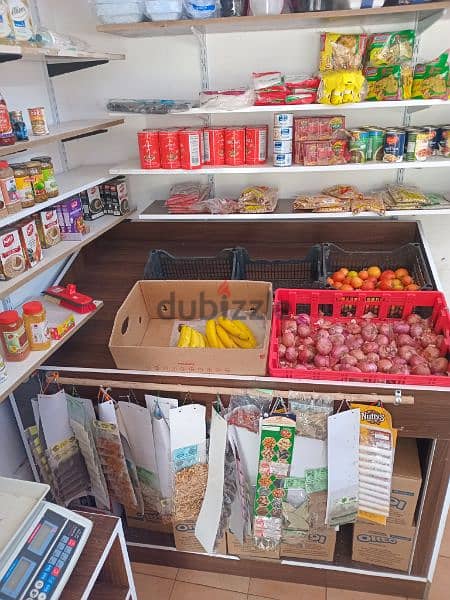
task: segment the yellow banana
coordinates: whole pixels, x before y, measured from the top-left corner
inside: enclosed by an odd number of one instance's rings
[[[206,346],[205,340],[203,335],[200,332],[196,331],[196,332],[198,339],[198,347],[201,348],[205,348]]]
[[[243,340],[236,337],[232,337],[237,346],[242,349],[252,349],[256,347],[256,343],[252,340]]]
[[[183,324],[180,334],[177,346],[182,348],[189,347],[190,345],[192,333],[193,330],[188,326],[184,325]]]
[[[216,331],[216,321],[212,319],[207,321],[206,327],[205,332],[206,330],[206,335],[210,348],[220,348],[221,344]]]
[[[210,347],[208,340],[206,336],[206,334],[202,336],[205,343],[205,347],[208,347],[206,348]]]
[[[205,343],[204,342],[203,337],[196,329],[192,329],[192,331],[191,342],[190,347],[195,348],[200,348],[205,347]]]
[[[234,337],[236,337],[244,340],[248,339],[248,335],[245,333],[231,320],[220,315],[217,320],[218,324],[225,329],[227,333]]]
[[[247,324],[242,321],[238,320],[234,320],[233,323],[246,335],[246,339],[250,340],[254,345],[252,346],[256,348],[257,344],[256,339],[252,331],[248,326]]]
[[[226,348],[237,348],[238,346],[221,325],[217,324],[216,326],[216,330],[217,334],[218,337]]]

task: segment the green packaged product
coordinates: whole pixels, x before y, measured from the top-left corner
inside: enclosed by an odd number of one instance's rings
[[[411,66],[406,63],[401,65],[395,65],[378,67],[368,66],[364,68],[364,76],[366,77],[368,90],[366,100],[371,101],[403,100],[411,98],[411,90],[413,70]]]
[[[401,31],[386,33],[376,33],[371,36],[369,40],[367,54],[367,64],[375,67],[396,65],[412,61],[413,57],[415,40],[415,31],[410,29]]]
[[[443,53],[433,62],[417,64],[414,71],[414,75],[412,85],[412,99],[437,99],[448,100],[448,94],[449,69],[448,62],[448,53]]]

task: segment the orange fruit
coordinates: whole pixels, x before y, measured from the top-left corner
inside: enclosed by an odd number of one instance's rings
[[[366,290],[366,291],[375,289],[375,284],[373,281],[367,280],[365,281],[364,281],[360,289],[362,290]]]
[[[400,268],[396,270],[395,273],[396,278],[401,279],[405,276],[408,276],[409,274],[408,270],[404,268]]]
[[[368,271],[366,270],[361,270],[360,272],[359,270],[358,276],[364,281],[368,279],[369,277]]]
[[[354,289],[351,285],[347,284],[343,284],[341,288],[340,287],[340,291],[354,291]]]
[[[408,291],[416,291],[420,290],[420,287],[418,285],[414,284],[409,284],[405,289]]]
[[[344,275],[347,275],[349,271],[347,268],[343,267],[338,270],[344,273]]]
[[[353,278],[358,276],[358,273],[356,271],[352,270],[347,273],[347,277],[351,278],[352,280]]]
[[[381,273],[381,269],[377,266],[372,266],[367,269],[367,270],[369,277],[374,277],[377,279],[380,277]]]
[[[383,278],[385,279],[382,279],[379,285],[379,289],[385,291],[390,290],[392,289],[391,284],[391,280],[389,279]]]
[[[407,275],[402,277],[401,276],[401,280],[404,286],[407,286],[414,283],[413,279],[411,276]]]
[[[356,289],[360,288],[363,284],[363,280],[357,276],[355,277],[353,277],[351,283],[352,287]]]
[[[345,278],[345,274],[341,271],[335,271],[337,272],[333,273],[332,278],[335,282],[342,282]]]
[[[395,279],[395,272],[391,270],[386,270],[384,271],[383,271],[380,278],[383,279]]]

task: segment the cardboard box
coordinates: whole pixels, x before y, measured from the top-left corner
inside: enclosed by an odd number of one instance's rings
[[[336,543],[337,531],[333,528],[329,528],[311,533],[303,538],[298,538],[285,539],[282,543],[280,553],[281,557],[290,558],[297,558],[309,560],[324,561],[332,562],[334,558],[334,554]],[[288,543],[291,541],[295,543]]]
[[[280,555],[279,549],[275,551],[261,550],[255,547],[252,538],[244,540],[243,546],[232,532],[228,531],[226,535],[227,539],[227,544],[228,554],[232,555],[256,558],[275,559],[279,559]]]
[[[198,540],[195,535],[195,530],[196,522],[178,521],[173,524],[173,530],[175,541],[175,545],[177,550],[181,551],[201,553],[205,553],[205,550]],[[226,539],[225,534],[216,546],[214,554],[226,555],[227,551]]]
[[[414,517],[419,497],[422,482],[422,478],[418,452],[417,444],[415,439],[399,438],[395,454],[390,505],[390,514],[388,519],[388,523],[410,526],[414,523]]]
[[[164,522],[160,520],[156,520],[152,519],[147,515],[138,513],[129,509],[125,509],[126,517],[128,527],[142,529],[155,532],[166,533],[173,534],[173,526],[172,522]]]
[[[101,197],[99,185],[84,191],[80,192],[80,198],[82,203],[84,219],[87,221],[92,221],[103,216],[105,213],[104,206],[104,202]]]
[[[416,528],[412,526],[404,526],[393,524],[389,524],[384,526],[362,522],[358,522],[354,525],[353,540],[352,560],[388,568],[401,571],[408,571]]]
[[[109,346],[117,368],[124,369],[177,372],[230,374],[237,375],[265,375],[269,344],[272,309],[272,287],[270,283],[244,281],[155,280],[137,282],[116,314]],[[253,316],[248,322],[259,343],[259,347],[255,349],[206,349],[177,348],[173,338],[178,323],[191,323],[195,326],[195,320],[200,319],[200,324],[225,312],[238,310]]]

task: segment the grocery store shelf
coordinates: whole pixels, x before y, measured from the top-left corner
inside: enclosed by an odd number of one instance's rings
[[[287,221],[329,219],[333,220],[340,219],[375,218],[385,219],[397,217],[417,217],[423,215],[450,215],[450,204],[432,209],[396,210],[387,211],[385,215],[380,216],[372,212],[363,212],[357,215],[347,212],[314,213],[310,212],[292,212],[293,199],[280,199],[276,211],[272,213],[248,214],[168,214],[164,200],[155,201],[139,215],[139,220],[151,222],[218,222],[229,221],[233,222],[262,221]]]
[[[401,108],[415,109],[419,110],[431,107],[446,107],[450,106],[450,100],[400,100],[396,101],[362,102],[339,105],[317,104],[287,105],[250,106],[232,110],[197,108],[193,108],[187,111],[178,111],[166,114],[144,113],[112,112],[108,113],[112,117],[160,117],[170,116],[170,117],[221,114],[227,115],[244,113],[248,114],[257,113],[296,112],[340,112],[348,110],[382,109]]]
[[[203,174],[207,175],[214,174],[226,174],[230,175],[234,174],[271,173],[306,173],[329,172],[360,171],[387,170],[412,169],[437,168],[450,168],[450,158],[436,157],[423,162],[422,161],[391,163],[378,162],[356,163],[351,163],[339,165],[313,166],[294,165],[290,167],[278,167],[268,164],[257,166],[242,166],[238,167],[230,166],[206,166],[200,169],[191,170],[179,169],[141,169],[137,161],[130,161],[110,169],[110,175],[189,175],[198,176]]]
[[[17,142],[11,146],[4,146],[0,147],[0,156],[5,156],[28,150],[37,146],[52,143],[58,141],[68,141],[106,131],[108,128],[123,124],[124,120],[121,118],[110,119],[98,119],[71,121],[48,127],[50,131],[49,135],[37,136],[30,135],[30,140]]]
[[[0,228],[4,227],[18,221],[35,213],[50,207],[82,191],[108,181],[111,177],[106,166],[84,166],[63,173],[57,174],[56,177],[59,189],[59,195],[44,202],[35,205],[29,208],[23,209],[19,212],[12,214],[0,219]]]
[[[341,10],[294,13],[264,16],[224,17],[199,20],[189,20],[163,21],[101,25],[97,26],[97,31],[125,37],[139,38],[169,35],[175,36],[191,34],[193,28],[202,33],[223,33],[296,29],[319,28],[330,24],[334,27],[351,26],[357,25],[362,26],[384,24],[403,23],[410,12],[411,19],[417,14],[420,22],[432,16],[437,16],[450,7],[450,1],[439,1],[426,3],[351,10]]]
[[[27,380],[30,375],[70,338],[103,307],[103,302],[99,301],[95,301],[96,309],[90,313],[84,314],[73,313],[75,320],[75,327],[64,336],[61,340],[53,341],[50,348],[44,351],[33,351],[23,362],[7,362],[7,369],[8,377],[6,381],[0,385],[0,403],[22,383]],[[41,299],[43,305],[49,304],[49,300]]]
[[[79,241],[64,241],[51,248],[43,250],[43,260],[34,267],[22,273],[16,277],[10,280],[0,282],[0,298],[4,298],[39,274],[45,271],[68,256],[76,252],[124,220],[130,218],[133,213],[121,216],[105,216],[93,222],[89,222],[90,232],[84,236],[83,240]]]

